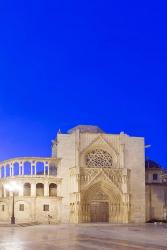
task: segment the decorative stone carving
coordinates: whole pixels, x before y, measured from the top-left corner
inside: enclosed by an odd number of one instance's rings
[[[110,154],[106,151],[101,149],[96,149],[94,150],[93,150],[86,155],[86,166],[89,167],[101,168],[104,167],[111,167],[112,165],[112,158]]]
[[[93,182],[94,179],[98,178],[102,180],[102,179],[108,181],[109,181],[119,188],[119,190],[122,190],[123,177],[124,177],[123,173],[123,169],[119,169],[105,168],[80,168],[80,177],[81,189],[86,187],[88,185]]]
[[[108,200],[108,196],[104,193],[99,191],[100,192],[97,192],[93,198],[93,200]]]

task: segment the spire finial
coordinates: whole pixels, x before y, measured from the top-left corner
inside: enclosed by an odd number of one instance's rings
[[[59,127],[58,134],[61,134],[61,131]]]

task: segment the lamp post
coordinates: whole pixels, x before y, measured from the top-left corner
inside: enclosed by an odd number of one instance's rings
[[[13,181],[4,185],[5,189],[9,191],[10,192],[12,192],[12,211],[11,220],[11,224],[15,224],[15,198],[14,200],[15,196],[15,192],[18,191],[19,191],[20,187],[16,182]]]

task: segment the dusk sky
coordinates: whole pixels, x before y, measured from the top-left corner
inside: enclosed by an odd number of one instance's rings
[[[167,126],[166,122],[167,110],[166,90],[167,78],[167,19],[165,1],[59,1],[8,1],[0,2],[0,120],[0,160],[21,156],[51,156],[51,141],[56,135],[59,128],[64,132],[79,124],[88,124],[97,125],[109,133],[119,133],[123,131],[132,136],[144,136],[147,144],[151,144],[151,148],[147,149],[147,154],[150,158],[167,167]]]

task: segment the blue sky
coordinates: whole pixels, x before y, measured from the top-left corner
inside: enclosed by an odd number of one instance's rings
[[[18,156],[46,156],[50,155],[51,140],[55,137],[56,133],[59,128],[64,132],[78,124],[93,124],[98,125],[108,133],[119,133],[123,130],[130,135],[146,137],[146,143],[153,145],[147,151],[147,155],[152,159],[157,161],[164,166],[167,166],[166,150],[167,146],[166,101],[167,61],[167,23],[165,2],[141,1],[62,1],[19,1],[1,1],[0,6],[0,145],[0,160]]]

